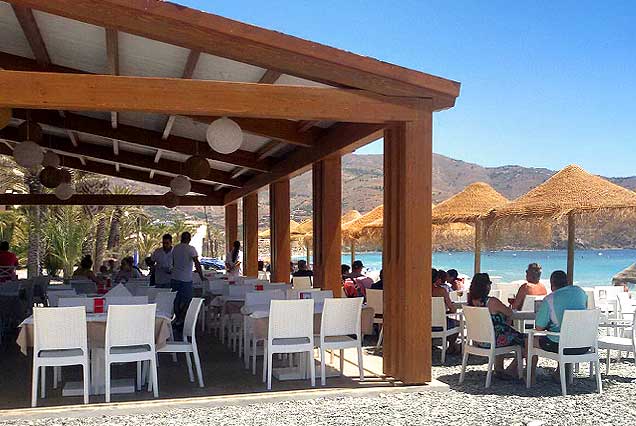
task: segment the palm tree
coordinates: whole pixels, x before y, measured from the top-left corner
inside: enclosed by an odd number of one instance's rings
[[[92,221],[85,216],[80,206],[60,206],[53,211],[47,226],[47,238],[50,249],[50,254],[62,264],[64,278],[71,278],[74,266],[78,263],[82,255],[82,247],[88,232],[92,225]]]
[[[111,214],[109,231],[107,243],[107,250],[112,251],[118,251],[121,243],[121,221],[124,214],[131,206],[115,206]],[[135,191],[127,187],[121,186],[115,186],[109,190],[114,194],[118,194],[129,195],[134,194]]]

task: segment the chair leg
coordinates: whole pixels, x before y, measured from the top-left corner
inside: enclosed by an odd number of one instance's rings
[[[174,341],[174,335],[172,326],[170,324],[169,330],[170,336],[170,340],[173,341]],[[174,363],[176,363],[178,362],[177,355],[176,353],[172,353],[172,358]]]
[[[381,324],[378,340],[376,346],[376,350],[378,350],[381,346],[382,348],[383,336],[383,324]]]
[[[600,369],[600,362],[601,361],[597,360],[595,362],[596,369],[596,373],[597,389],[600,395],[602,392],[602,383]]]
[[[32,375],[32,398],[31,405],[34,409],[37,405],[38,381],[39,375],[39,369],[42,368],[46,368],[44,367],[39,367],[34,365]]]
[[[84,398],[84,404],[89,404],[89,384],[90,380],[89,369],[89,362],[90,362],[87,358],[83,365],[83,376]]]
[[[469,353],[466,351],[464,351],[462,359],[462,366],[460,374],[459,381],[460,384],[464,382],[465,377],[465,373],[468,359]]]
[[[45,398],[46,394],[46,366],[41,366],[40,370],[41,372],[40,386],[41,398]]]
[[[61,367],[54,366],[53,369],[53,389],[57,389],[58,385],[58,382],[61,381],[61,377],[58,376],[61,375]]]
[[[190,354],[189,352],[185,352],[184,354],[186,358],[186,361],[188,369],[188,374],[190,382],[194,382],[194,376],[192,366],[192,362],[190,358]]]
[[[266,372],[267,368],[268,352],[268,343],[264,341],[263,356],[263,361],[262,378],[262,382],[266,384]]]
[[[152,386],[153,394],[155,398],[158,398],[159,394],[158,393],[158,375],[157,371],[156,358],[154,358],[150,360],[150,365],[152,382]]]
[[[202,373],[202,369],[200,359],[197,348],[195,347],[194,346],[192,355],[193,357],[196,370],[199,386],[199,387],[203,388],[204,386],[203,378]]]
[[[562,395],[567,397],[567,388],[566,390],[567,385],[566,380],[567,380],[566,376],[566,372],[565,363],[561,362],[559,364],[559,368],[561,384]]]
[[[519,349],[515,351],[516,355],[517,367],[517,377],[520,379],[524,378],[523,377],[523,361],[522,352],[521,354],[522,349]]]
[[[136,379],[137,383],[136,389],[139,391],[141,391],[142,385],[142,363],[141,361],[137,361],[136,363],[137,371],[137,375]]]
[[[359,343],[357,347],[358,357],[358,365],[359,369],[360,381],[363,381],[364,379],[363,357],[362,350],[362,344],[360,340]]]
[[[268,354],[267,371],[267,390],[271,390],[272,374],[272,366],[273,358],[271,353]]]
[[[609,375],[611,360],[611,351],[608,347],[607,351],[606,368],[606,375]]]
[[[316,383],[315,382],[315,363],[314,359],[313,348],[312,350],[307,352],[307,359],[309,363],[310,371],[310,377],[311,387],[315,387]]]
[[[342,376],[344,372],[344,350],[341,349],[339,352],[340,364],[340,376]]]
[[[324,350],[321,345],[320,351],[321,369],[321,385],[324,386],[326,385],[326,378],[325,357],[325,350]]]
[[[111,400],[111,373],[110,369],[111,369],[110,363],[106,362],[105,367],[106,365],[105,372],[105,402],[110,404]]]
[[[441,363],[444,364],[445,362],[446,357],[446,353],[448,342],[446,338],[444,337],[442,338],[441,355]]]
[[[491,384],[494,365],[494,359],[495,355],[491,353],[488,358],[488,368],[486,381],[485,388],[489,388]]]
[[[529,340],[528,338],[528,347],[529,345],[526,363],[526,388],[530,390],[531,384],[531,378],[533,366],[533,360],[534,356],[532,352],[533,343],[530,338]]]

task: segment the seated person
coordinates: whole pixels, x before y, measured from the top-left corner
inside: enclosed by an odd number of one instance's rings
[[[6,241],[2,241],[0,244],[0,283],[17,279],[16,269],[18,266],[18,258],[13,252],[9,251],[9,243]]]
[[[536,263],[530,263],[526,271],[526,282],[519,289],[515,297],[514,303],[512,305],[512,309],[517,310],[522,310],[526,295],[539,296],[543,296],[547,294],[547,290],[540,281],[542,270],[541,266]]]
[[[448,292],[452,291],[451,285],[447,283],[447,280],[448,276],[445,270],[438,270],[437,273],[437,277],[438,285],[443,288]]]
[[[305,260],[299,260],[297,266],[298,264],[298,269],[294,272],[292,274],[293,277],[312,277],[314,272],[309,269],[308,268],[307,261]]]
[[[444,299],[446,309],[446,313],[456,313],[456,308],[451,300],[448,292],[445,287],[442,286],[439,279],[439,271],[432,269],[432,297],[440,297]],[[459,353],[460,349],[457,342],[458,333],[447,337],[447,339],[449,344],[447,352],[449,354]],[[459,321],[451,318],[446,318],[447,326],[447,330],[459,326]],[[435,331],[442,331],[440,330],[432,330]]]
[[[125,259],[127,259],[132,268],[132,278],[140,278],[144,276],[140,268],[135,264],[133,256],[129,256]]]
[[[352,266],[352,270],[349,276],[357,283],[358,287],[366,289],[371,288],[373,283],[373,279],[363,274],[362,271],[364,267],[363,262],[359,260],[355,260]]]
[[[350,274],[350,269],[349,265],[343,264],[341,266],[341,271],[342,279],[348,278]]]
[[[382,290],[383,290],[383,270],[380,270],[379,276],[379,280],[373,284],[372,283],[371,289]]]
[[[152,258],[152,257],[149,256],[144,259],[145,263],[149,270],[149,285],[151,286],[155,286],[155,262]]]
[[[496,347],[502,347],[516,345],[525,346],[525,342],[524,335],[516,330],[512,326],[512,309],[506,306],[498,299],[489,295],[492,283],[487,273],[478,273],[473,276],[468,295],[468,306],[487,307],[490,313],[495,333],[495,341]],[[515,360],[509,365],[507,369],[504,369],[504,355],[496,356],[495,365],[495,373],[497,377],[504,379],[513,378],[517,378],[517,365]]]
[[[452,291],[463,291],[464,289],[464,279],[458,277],[458,271],[455,269],[451,269],[447,271],[447,282],[451,287]]]
[[[80,260],[80,265],[73,273],[73,278],[84,277],[89,279],[99,285],[103,285],[102,281],[98,278],[92,270],[93,262],[91,255],[86,255]]]
[[[129,281],[129,280],[133,278],[133,267],[128,257],[126,257],[121,260],[120,269],[115,275],[113,279],[113,284],[125,283]]]
[[[552,293],[546,296],[537,313],[535,321],[535,326],[536,330],[541,331],[560,332],[560,325],[562,322],[565,310],[587,310],[587,296],[584,290],[580,287],[568,283],[567,274],[563,271],[554,271],[551,275],[550,280]],[[559,345],[559,336],[543,336],[535,337],[533,345],[549,352],[558,353]],[[571,348],[564,350],[564,354],[569,355],[583,354],[589,351],[589,347],[585,348]],[[534,377],[534,372],[537,362],[533,360],[532,376]],[[572,367],[569,363],[565,368]]]

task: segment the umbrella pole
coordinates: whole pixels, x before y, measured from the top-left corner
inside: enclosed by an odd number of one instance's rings
[[[310,265],[310,246],[308,242],[305,242],[306,254],[306,260],[308,265]]]
[[[352,239],[350,247],[351,264],[352,266],[355,260],[355,241],[353,240]]]
[[[568,284],[573,284],[574,264],[575,235],[576,229],[575,218],[573,212],[568,215],[568,246],[567,269]]]
[[[477,219],[475,223],[475,235],[474,258],[474,274],[480,273],[481,269],[481,255],[482,235],[483,233],[481,220]]]

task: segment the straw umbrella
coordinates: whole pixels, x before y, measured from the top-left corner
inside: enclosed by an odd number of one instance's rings
[[[302,238],[306,247],[307,257],[307,262],[310,263],[310,248],[313,241],[313,229],[309,229],[309,231],[304,234]],[[341,224],[345,224],[362,216],[363,215],[356,210],[350,210],[344,214],[341,218]],[[309,227],[305,225],[299,230],[300,232],[304,231]],[[313,226],[313,223],[310,221],[307,222]]]
[[[636,263],[629,266],[625,269],[614,276],[612,280],[613,285],[619,285],[636,284]]]
[[[503,196],[486,183],[480,182],[476,182],[466,187],[465,189],[439,204],[432,209],[432,224],[441,224],[456,223],[473,224],[475,228],[474,263],[474,273],[480,272],[481,262],[481,249],[483,238],[483,234],[482,217],[495,208],[505,205],[509,201]]]
[[[568,253],[567,270],[569,282],[573,283],[575,234],[575,215],[604,212],[608,213],[636,209],[636,193],[612,183],[600,177],[590,174],[575,164],[566,167],[542,184],[533,189],[526,194],[507,204],[490,212],[487,218],[489,232],[497,232],[501,225],[516,221],[555,221],[567,216],[568,224]]]
[[[258,233],[258,235],[260,239],[269,239],[271,235],[271,231],[270,228],[268,228]],[[292,220],[290,220],[290,234],[293,234],[299,225],[296,221]]]
[[[342,225],[342,234],[343,240],[350,242],[351,264],[353,264],[355,257],[355,241],[360,238],[362,230],[366,225],[383,218],[383,205],[381,205],[376,207],[366,214],[361,216]]]

